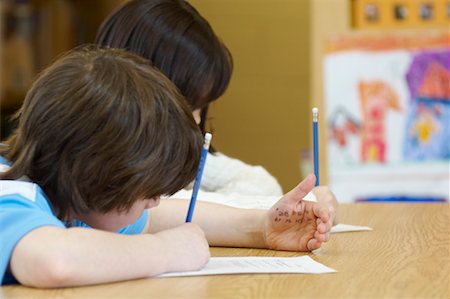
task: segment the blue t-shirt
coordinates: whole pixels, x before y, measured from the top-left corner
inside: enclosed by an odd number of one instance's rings
[[[17,283],[11,273],[7,271],[12,252],[21,238],[34,229],[45,226],[67,227],[64,223],[56,217],[54,213],[47,197],[43,191],[38,185],[31,182],[8,180],[0,180],[0,280],[1,284]],[[142,216],[132,224],[119,230],[118,233],[123,234],[138,234],[142,232],[148,220],[148,212],[146,209]],[[0,156],[0,172],[6,171],[9,164],[4,158]],[[90,227],[83,222],[76,220],[71,223],[71,226],[84,227]]]

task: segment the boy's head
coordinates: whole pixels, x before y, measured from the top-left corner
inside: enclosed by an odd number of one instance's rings
[[[97,34],[96,43],[100,45],[126,49],[148,59],[170,79],[172,80],[186,98],[192,110],[202,109],[222,95],[228,86],[232,71],[232,58],[228,50],[215,34],[210,25],[189,3],[183,0],[133,0],[128,2],[105,20]]]
[[[1,176],[5,179],[17,179],[25,175],[44,189],[60,219],[70,219],[71,215],[93,211],[103,213],[130,209],[136,201],[175,193],[194,179],[202,144],[202,136],[183,98],[171,82],[145,60],[123,50],[87,47],[70,52],[62,57],[40,75],[30,89],[18,114],[18,126],[6,149],[0,150],[12,163],[10,170]]]

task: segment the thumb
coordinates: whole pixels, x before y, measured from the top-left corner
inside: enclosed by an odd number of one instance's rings
[[[294,188],[285,195],[285,199],[288,201],[297,202],[302,199],[314,188],[316,179],[314,174],[309,174],[307,177]]]

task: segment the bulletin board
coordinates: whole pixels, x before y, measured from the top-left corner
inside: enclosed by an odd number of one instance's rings
[[[324,61],[324,83],[328,146],[327,147],[329,184],[340,202],[391,200],[420,201],[449,200],[450,182],[450,33],[426,31],[400,35],[364,36],[349,35],[335,37],[327,41],[327,54]]]

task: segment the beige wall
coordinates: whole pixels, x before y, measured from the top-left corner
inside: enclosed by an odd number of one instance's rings
[[[220,151],[253,164],[263,165],[279,180],[285,190],[292,188],[301,178],[299,160],[301,150],[310,148],[310,107],[309,87],[310,81],[309,68],[309,0],[193,0],[190,1],[209,22],[233,54],[235,68],[230,86],[226,94],[213,105],[210,115],[215,132],[213,143]]]

